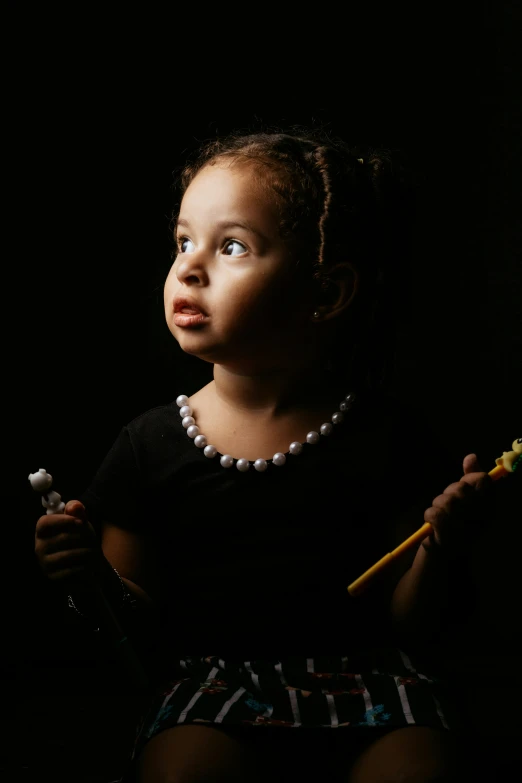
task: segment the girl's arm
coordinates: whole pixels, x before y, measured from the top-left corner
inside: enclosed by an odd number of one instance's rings
[[[151,545],[145,536],[105,523],[102,529],[102,553],[99,567],[100,585],[118,619],[126,626],[128,619],[122,600],[123,593],[120,578],[135,602],[133,614],[136,618],[153,619],[156,612],[156,602],[159,597],[157,580],[155,576],[154,561]],[[77,589],[73,596],[76,607],[83,614],[95,620],[96,608],[92,595],[88,590],[82,591]]]
[[[390,606],[390,618],[395,634],[413,644],[431,641],[455,619],[461,622],[468,617],[477,605],[477,591],[471,568],[472,554],[475,543],[490,526],[495,508],[491,475],[481,471],[476,454],[469,454],[463,460],[463,475],[460,480],[447,486],[443,493],[434,498],[432,506],[425,511],[423,520],[432,526],[432,532],[418,547],[413,563],[394,589]]]
[[[125,585],[141,606],[152,608],[158,595],[158,586],[153,551],[150,543],[147,537],[115,526],[105,522],[102,529],[102,551],[110,569],[116,569]]]
[[[469,564],[471,556],[465,554],[459,559],[447,557],[443,550],[434,547],[428,550],[421,544],[416,551],[413,563],[400,579],[392,594],[389,610],[390,625],[399,645],[423,645],[439,638],[441,633],[452,619],[466,620],[475,607],[475,589]]]

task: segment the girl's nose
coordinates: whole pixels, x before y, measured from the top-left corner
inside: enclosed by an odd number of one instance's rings
[[[191,277],[196,277],[200,279],[205,275],[204,255],[202,251],[199,252],[191,253],[189,258],[183,259],[182,263],[178,266],[177,275],[179,279],[185,279]]]

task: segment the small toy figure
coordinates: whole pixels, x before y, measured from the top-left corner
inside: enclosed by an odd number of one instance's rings
[[[502,456],[495,460],[497,466],[502,466],[507,472],[513,472],[518,468],[519,470],[522,460],[522,438],[518,438],[513,441],[512,446],[512,451],[508,452],[504,451]]]
[[[43,469],[39,469],[39,471],[28,476],[30,482],[33,489],[42,494],[42,504],[46,509],[46,514],[58,514],[63,512],[66,504],[61,500],[61,496],[57,492],[53,491],[48,492],[52,485],[52,476]]]

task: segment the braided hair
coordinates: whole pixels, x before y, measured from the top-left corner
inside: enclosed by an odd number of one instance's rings
[[[324,131],[300,129],[296,131],[239,132],[205,143],[179,173],[181,197],[198,172],[205,166],[226,160],[235,165],[251,164],[261,186],[269,188],[279,210],[280,235],[294,243],[296,265],[300,273],[311,277],[318,293],[326,292],[331,284],[330,272],[336,264],[349,261],[358,272],[358,290],[351,305],[336,320],[335,334],[326,349],[331,370],[341,379],[354,379],[369,390],[377,390],[385,386],[394,368],[397,330],[411,303],[408,270],[411,238],[409,220],[412,216],[411,189],[404,166],[394,160],[388,150],[351,148],[341,139],[330,138]]]

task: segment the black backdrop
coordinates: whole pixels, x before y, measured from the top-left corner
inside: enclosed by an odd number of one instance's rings
[[[214,73],[212,85],[168,83],[156,93],[145,83],[121,80],[116,69],[108,74],[83,72],[72,88],[64,63],[42,70],[34,60],[29,79],[20,71],[13,87],[6,153],[9,243],[4,278],[6,387],[5,440],[15,524],[22,543],[11,582],[16,632],[10,635],[5,671],[21,673],[21,710],[25,717],[24,739],[14,761],[8,746],[6,768],[27,766],[26,777],[54,767],[57,780],[82,780],[79,770],[58,772],[51,759],[58,750],[64,760],[90,748],[92,768],[101,769],[98,753],[106,753],[109,771],[113,744],[125,750],[128,734],[108,740],[106,721],[115,725],[114,697],[126,698],[117,676],[105,676],[103,649],[64,622],[64,613],[33,562],[33,535],[40,508],[26,475],[42,466],[53,474],[57,491],[70,500],[83,490],[123,424],[145,410],[197,389],[211,378],[211,367],[181,353],[163,322],[162,285],[169,266],[172,171],[199,140],[233,129],[264,123],[323,123],[348,140],[404,150],[417,172],[419,208],[414,270],[414,311],[401,339],[398,370],[392,391],[421,406],[458,458],[476,451],[486,471],[520,434],[521,322],[519,73],[515,70],[512,27],[517,17],[506,10],[503,18],[491,15],[479,21],[485,48],[447,36],[421,61],[406,57],[399,68],[394,52],[384,56],[372,78],[361,63],[343,74],[341,61],[332,71],[338,78],[320,91],[296,65],[261,70],[247,100],[225,75],[221,92]],[[486,548],[477,554],[476,574],[483,595],[480,613],[464,631],[454,659],[503,670],[514,668],[513,608],[517,603],[515,520],[520,508],[514,484],[506,484],[505,498]],[[491,684],[486,710],[493,725],[497,694]],[[513,709],[507,734],[520,732],[520,720]],[[458,64],[448,65],[448,50],[463,53]],[[514,703],[522,683],[510,680]],[[483,689],[470,694],[482,704]]]

